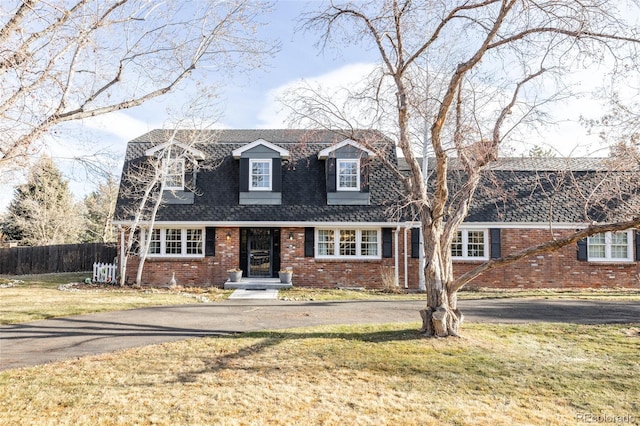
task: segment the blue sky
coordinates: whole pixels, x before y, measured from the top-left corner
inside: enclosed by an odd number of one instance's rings
[[[321,53],[314,45],[317,36],[294,31],[301,13],[315,7],[319,3],[291,0],[278,0],[275,5],[273,12],[262,19],[267,23],[259,32],[268,38],[279,40],[281,48],[272,58],[268,58],[263,68],[236,76],[219,90],[222,115],[217,126],[228,128],[265,128],[285,127],[284,114],[278,114],[279,107],[273,98],[279,89],[300,79],[313,79],[354,63],[373,62],[373,54],[350,46],[337,51]],[[93,150],[109,150],[119,157],[117,173],[119,174],[127,141],[155,128],[162,127],[168,118],[167,107],[184,102],[182,89],[161,99],[136,108],[66,125],[59,135],[73,133],[75,139],[85,139],[85,144],[81,146],[63,136],[52,142],[52,154],[63,171],[70,180],[70,186],[78,201],[94,188],[94,184],[86,179],[79,166],[71,166],[64,158],[72,153],[79,154]],[[0,185],[0,212],[5,209],[13,196],[12,185]],[[184,89],[189,90],[188,82]]]
[[[372,63],[377,59],[375,53],[356,46],[345,46],[321,53],[314,44],[317,40],[318,34],[295,32],[301,12],[318,7],[319,3],[290,0],[278,0],[273,12],[263,19],[268,23],[262,30],[261,34],[280,41],[281,50],[268,60],[264,68],[236,76],[220,90],[220,104],[223,114],[217,126],[228,128],[281,128],[286,126],[286,113],[281,111],[275,97],[287,87],[291,87],[302,79],[335,86],[358,80],[358,76],[371,69]],[[70,152],[86,152],[92,149],[105,149],[114,153],[119,160],[114,168],[119,175],[127,141],[155,128],[162,127],[168,118],[166,111],[167,107],[182,102],[183,90],[134,109],[111,114],[71,125],[80,138],[94,143],[80,147],[61,136],[52,146],[53,155],[63,157]],[[570,105],[559,106],[559,113],[567,115],[568,121],[560,128],[549,129],[547,140],[550,145],[558,148],[565,155],[571,154],[576,144],[583,143],[587,140],[584,130],[575,121],[579,115],[579,110]],[[94,183],[90,182],[80,173],[75,172],[60,159],[61,168],[71,179],[70,185],[78,201],[94,188]],[[0,212],[4,209],[13,196],[10,185],[0,185]],[[583,99],[581,105],[592,110],[598,109]]]

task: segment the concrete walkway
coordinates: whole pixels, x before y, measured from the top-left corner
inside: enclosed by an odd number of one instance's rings
[[[272,289],[253,290],[249,289],[236,289],[229,297],[229,299],[241,299],[245,300],[252,299],[278,299],[278,290]]]
[[[16,324],[0,327],[0,370],[30,366],[88,355],[111,352],[123,349],[186,339],[268,329],[277,329],[329,324],[352,324],[406,322],[420,322],[418,311],[424,307],[425,301],[382,301],[296,302],[267,299],[233,300],[204,304],[168,306],[93,314]],[[458,302],[467,322],[497,322],[516,323],[539,322],[600,323],[640,323],[640,302],[613,302],[566,300],[512,299],[491,299]]]

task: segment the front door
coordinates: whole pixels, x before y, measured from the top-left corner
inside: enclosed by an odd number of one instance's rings
[[[279,229],[273,228],[245,228],[241,230],[241,261],[246,267],[246,276],[252,278],[263,278],[274,277],[279,268],[280,241]]]

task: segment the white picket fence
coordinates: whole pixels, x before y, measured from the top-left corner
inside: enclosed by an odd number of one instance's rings
[[[93,263],[93,277],[91,281],[101,283],[116,283],[118,269],[116,264],[98,263]]]

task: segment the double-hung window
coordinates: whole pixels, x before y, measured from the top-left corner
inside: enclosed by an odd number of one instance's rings
[[[249,180],[249,191],[271,191],[272,187],[272,175],[271,171],[272,161],[271,159],[251,159],[249,162],[250,173]]]
[[[317,229],[316,234],[316,253],[318,258],[380,258],[381,249],[380,244],[381,241],[379,229]]]
[[[151,240],[149,248],[149,254],[161,254],[161,234],[160,229],[153,229],[150,235]]]
[[[360,191],[360,164],[359,159],[337,159],[337,191]]]
[[[184,190],[184,176],[185,162],[184,158],[169,158],[165,160],[165,169],[164,188],[167,190]]]
[[[457,231],[457,233],[453,240],[451,248],[451,255],[453,259],[466,260],[486,260],[489,256],[487,232],[486,230],[480,230],[462,229]]]
[[[203,246],[203,229],[163,228],[158,229],[153,229],[151,233],[147,233],[151,239],[148,254],[153,257],[158,256],[179,256],[200,257],[204,255]]]
[[[588,260],[593,261],[631,261],[633,253],[632,244],[633,239],[631,231],[622,231],[620,232],[609,232],[598,234],[588,237],[587,243],[588,251]]]

